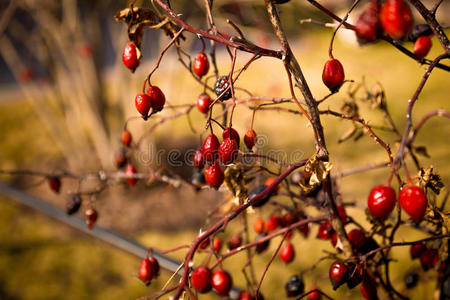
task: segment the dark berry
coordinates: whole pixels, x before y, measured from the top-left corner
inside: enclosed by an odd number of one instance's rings
[[[94,227],[98,217],[98,214],[96,210],[91,208],[85,211],[85,221],[89,229],[91,229]]]
[[[322,75],[322,79],[324,84],[329,88],[332,93],[337,92],[343,83],[345,78],[344,70],[342,65],[339,60],[335,59],[330,59],[325,63]]]
[[[407,273],[404,278],[405,284],[408,289],[410,289],[416,286],[419,280],[419,276],[418,274],[414,272],[409,272],[411,273]]]
[[[70,215],[75,214],[79,209],[82,203],[82,199],[80,195],[81,194],[73,194],[67,199],[66,206],[66,213]]]
[[[426,249],[420,256],[420,262],[422,267],[424,271],[431,269],[437,264],[439,256],[437,251],[433,249]]]
[[[256,133],[253,129],[249,129],[245,134],[244,138],[244,142],[248,149],[251,150],[256,143],[257,139],[257,137]]]
[[[164,93],[163,93],[159,87],[155,86],[150,86],[148,90],[147,91],[147,95],[150,97],[151,101],[151,107],[155,112],[160,111],[162,110],[166,101]]]
[[[210,96],[206,93],[202,93],[198,98],[196,104],[198,110],[204,114],[206,114],[209,112],[210,106],[212,102]]]
[[[358,264],[357,263],[349,273],[349,278],[347,282],[347,285],[350,290],[360,284],[363,280],[364,276],[364,270],[362,265]]]
[[[422,253],[426,250],[426,247],[424,243],[418,243],[411,245],[410,252],[411,258],[414,259],[419,258]]]
[[[432,46],[432,44],[431,40],[429,36],[421,36],[415,41],[414,46],[414,53],[417,57],[421,59],[426,57],[428,54]]]
[[[242,242],[242,238],[240,234],[239,234],[232,236],[228,242],[228,247],[231,251],[232,250],[241,246]]]
[[[369,195],[368,200],[368,207],[370,212],[374,217],[383,218],[389,216],[392,211],[395,207],[396,201],[396,195],[395,191],[392,187],[383,185],[379,185],[372,189]]]
[[[203,169],[205,163],[202,150],[201,149],[197,149],[194,154],[193,158],[193,162],[195,167],[200,170]]]
[[[124,130],[122,133],[121,138],[122,144],[127,147],[130,146],[132,140],[132,136],[130,132],[128,130]]]
[[[202,51],[203,52],[199,52],[197,56],[194,60],[192,66],[193,71],[196,75],[200,77],[200,78],[208,73],[209,69],[209,62],[206,54]]]
[[[413,27],[408,37],[409,40],[413,42],[415,42],[419,37],[424,36],[429,36],[433,34],[433,32],[431,28],[428,24],[424,23],[426,24],[418,24]]]
[[[127,162],[126,154],[126,150],[124,148],[120,148],[116,153],[114,157],[114,162],[115,166],[119,169],[125,166]]]
[[[412,16],[411,11],[408,5],[405,1],[401,0],[388,0],[382,5],[380,13],[380,18],[381,24],[384,30],[388,35],[394,39],[401,39],[410,31],[413,24],[413,20]]]
[[[299,275],[294,275],[289,279],[285,285],[285,289],[287,297],[296,297],[302,294],[303,294],[305,286],[302,277]]]
[[[125,175],[129,176],[133,176],[138,173],[137,172],[137,171],[133,165],[129,164],[128,164],[125,170]],[[134,186],[138,182],[138,178],[136,178],[130,177],[126,179],[126,182],[129,184],[127,185]]]
[[[133,73],[135,70],[139,65],[140,59],[140,52],[133,43],[129,42],[126,46],[123,52],[122,56],[122,60],[125,66],[129,68]]]
[[[237,148],[241,147],[240,146],[240,137],[238,132],[234,129],[230,127],[228,127],[223,131],[222,136],[224,140],[227,138],[231,138],[231,139],[236,141],[237,145]]]
[[[364,246],[364,243],[365,245],[367,239],[363,231],[359,229],[354,229],[348,233],[348,238],[353,248],[357,250]]]
[[[211,163],[216,160],[218,155],[218,151],[220,144],[218,138],[214,134],[210,134],[205,140],[202,147],[203,157],[206,162]]]
[[[365,278],[362,283],[360,289],[361,293],[365,299],[370,300],[378,300],[377,290],[373,280],[372,280],[369,278]]]
[[[231,98],[232,94],[231,93],[231,89],[228,89],[230,85],[228,79],[229,79],[228,76],[222,76],[218,78],[214,86],[214,91],[218,97],[226,90],[227,90],[222,96],[220,99],[222,100],[226,100]]]
[[[417,221],[421,220],[425,213],[428,203],[427,198],[424,192],[420,187],[414,186],[409,186],[402,189],[399,194],[399,203],[402,208],[413,220]]]
[[[137,111],[141,114],[145,121],[148,117],[148,113],[150,109],[152,106],[151,97],[146,94],[138,94],[135,99],[135,104]]]
[[[152,277],[157,277],[159,275],[160,267],[159,263],[152,255],[149,259],[151,269],[152,273]]]
[[[191,278],[191,283],[195,290],[196,290],[201,293],[206,293],[210,291],[212,287],[211,284],[211,272],[209,268],[205,266],[199,266],[199,267],[195,269],[192,273]]]
[[[49,185],[50,189],[56,193],[58,194],[60,191],[61,185],[61,181],[59,177],[55,176],[50,176],[47,178]]]
[[[290,242],[286,242],[280,250],[280,257],[283,261],[285,264],[292,262],[295,257],[295,250],[293,246]]]
[[[337,207],[338,213],[342,223],[345,225],[347,222],[347,216],[345,207],[342,205],[338,205]]]
[[[250,202],[250,200],[251,200],[262,192],[267,188],[265,185],[260,185],[255,188],[250,192],[248,197]],[[267,203],[267,202],[270,198],[271,194],[267,194],[252,204],[252,207],[260,207]]]
[[[379,15],[380,5],[379,0],[371,0],[365,7],[363,11],[355,24],[355,32],[359,42],[362,44],[372,42],[377,40],[381,30],[381,28],[378,15]]]
[[[258,254],[263,252],[269,247],[270,243],[270,239],[267,240],[263,242],[261,242],[256,245],[255,249]],[[257,241],[265,237],[266,237],[267,234],[264,233],[257,236],[256,241]]]
[[[202,186],[206,184],[205,176],[203,172],[195,171],[192,176],[191,183],[197,188],[201,188]]]
[[[220,145],[218,151],[218,156],[221,162],[225,165],[233,163],[236,158],[237,158],[238,154],[238,149],[236,141],[232,139],[226,137]]]
[[[212,286],[217,292],[220,296],[224,297],[228,296],[229,291],[231,290],[232,284],[232,279],[228,272],[225,271],[221,269],[219,269],[212,274],[211,282]]]
[[[215,161],[212,166],[208,166],[205,171],[205,179],[208,185],[216,189],[220,187],[224,180],[224,173],[221,167],[218,162],[219,161]]]
[[[341,261],[335,261],[330,267],[329,273],[329,277],[334,289],[335,290],[343,284],[346,283],[349,277],[349,270],[347,266]]]

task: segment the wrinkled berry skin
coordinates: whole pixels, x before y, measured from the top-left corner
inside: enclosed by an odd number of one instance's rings
[[[390,215],[392,211],[395,207],[396,201],[396,194],[394,189],[389,186],[379,185],[372,189],[369,195],[368,200],[368,207],[371,214],[375,217],[381,218],[385,218]]]
[[[349,275],[349,270],[347,266],[341,261],[336,261],[330,266],[329,273],[329,277],[334,289],[335,290],[343,284],[347,282]]]
[[[224,173],[221,167],[218,162],[219,161],[215,161],[212,166],[208,166],[205,171],[205,179],[208,185],[214,188],[219,188],[222,184],[224,180]]]
[[[330,89],[330,91],[334,93],[337,92],[344,82],[345,76],[343,67],[339,60],[335,59],[330,59],[325,63],[322,75],[322,79],[324,84]]]
[[[207,114],[209,112],[210,106],[212,102],[210,97],[207,93],[203,93],[201,94],[200,94],[197,100],[196,105],[199,111],[203,113],[203,114]]]
[[[125,66],[133,72],[134,72],[139,65],[140,61],[140,57],[138,57],[138,52],[135,45],[133,43],[129,42],[125,47],[122,56],[122,60]]]
[[[421,36],[415,41],[414,46],[414,54],[420,59],[421,59],[425,58],[428,54],[432,46],[432,44],[431,40],[429,36]]]
[[[203,52],[199,52],[197,56],[194,60],[192,66],[193,72],[200,78],[207,74],[209,70],[209,62],[206,54],[202,51]]]
[[[244,142],[248,149],[251,150],[256,143],[257,139],[257,137],[256,133],[253,129],[249,129],[246,133],[244,137]]]
[[[218,151],[218,156],[221,162],[225,165],[227,165],[233,163],[236,159],[238,155],[238,147],[236,141],[233,139],[227,138],[223,140],[223,141],[220,145]]]
[[[218,138],[214,134],[210,134],[205,140],[202,147],[203,157],[206,162],[211,163],[215,160],[216,160],[218,155],[218,151],[220,144]]]
[[[80,195],[78,194],[73,194],[68,199],[66,203],[66,213],[69,215],[75,214],[79,209],[80,208],[82,203],[82,199]]]
[[[219,269],[213,273],[211,280],[212,287],[215,289],[220,296],[224,297],[228,296],[229,291],[231,290],[232,284],[232,279],[228,272],[225,271],[221,269]]]
[[[413,220],[417,221],[421,220],[424,215],[425,214],[428,202],[426,196],[424,192],[420,187],[414,186],[409,186],[404,188],[400,191],[398,200],[401,207]]]
[[[160,111],[162,110],[166,101],[164,93],[163,93],[159,87],[155,86],[150,86],[147,91],[147,95],[150,97],[151,101],[151,107],[155,112]]]
[[[304,292],[304,283],[302,277],[299,275],[293,275],[287,282],[285,286],[285,289],[287,297],[296,297],[300,295]]]
[[[224,140],[227,138],[231,138],[231,139],[236,141],[237,145],[237,148],[241,147],[240,146],[240,137],[238,132],[234,129],[230,127],[228,127],[223,131],[222,136]]]
[[[218,78],[214,86],[214,92],[215,92],[217,96],[219,96],[229,87],[228,76],[222,76]],[[231,89],[227,89],[229,90],[221,97],[222,102],[224,100],[230,99],[232,95],[231,93]]]
[[[195,290],[196,290],[200,293],[205,293],[209,292],[212,288],[211,283],[211,272],[209,268],[204,266],[200,266],[193,271],[191,278],[191,283]]]
[[[141,114],[145,121],[148,117],[148,113],[150,109],[152,106],[152,102],[151,97],[150,97],[146,94],[138,94],[135,99],[135,104],[137,111]]]
[[[401,0],[388,0],[382,5],[380,13],[380,18],[381,24],[384,30],[388,35],[394,39],[402,39],[411,29],[413,24],[413,20],[411,11],[408,5],[405,1]]]
[[[380,22],[378,17],[380,8],[379,0],[371,0],[366,6],[355,24],[355,32],[357,37],[360,44],[363,44],[373,42],[377,40],[380,34],[381,30]]]

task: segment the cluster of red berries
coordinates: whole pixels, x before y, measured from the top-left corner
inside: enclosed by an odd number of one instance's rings
[[[146,256],[143,260],[140,266],[139,271],[139,277],[144,284],[149,285],[150,285],[152,279],[157,277],[159,274],[160,267],[158,261],[152,256],[149,257],[148,252]]]
[[[419,187],[410,185],[402,189],[399,194],[398,201],[403,210],[415,221],[420,221],[425,214],[428,202],[424,191]],[[368,208],[370,213],[377,218],[384,218],[388,217],[394,208],[396,203],[396,194],[394,189],[389,186],[380,185],[373,188],[368,197]]]
[[[227,297],[232,286],[232,279],[229,273],[223,270],[224,269],[219,269],[212,273],[210,269],[206,266],[200,266],[195,269],[192,272],[190,280],[192,285],[194,289],[200,293],[207,293],[213,289],[222,297]]]
[[[166,101],[164,94],[159,87],[155,86],[150,86],[148,89],[146,94],[143,93],[139,94],[135,97],[135,106],[138,111],[142,116],[144,120],[148,120],[150,108],[152,109],[152,113],[158,112],[162,110]]]

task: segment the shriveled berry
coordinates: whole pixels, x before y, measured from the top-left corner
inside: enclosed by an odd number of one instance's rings
[[[237,145],[237,148],[241,147],[240,146],[240,137],[238,132],[234,129],[230,127],[228,127],[223,131],[222,136],[224,140],[227,138],[231,138],[231,139],[236,141]]]
[[[295,297],[301,295],[304,291],[305,286],[302,277],[299,275],[293,275],[287,282],[285,286],[285,289],[287,297]]]
[[[355,32],[359,42],[362,44],[372,42],[377,40],[379,36],[381,30],[381,26],[380,24],[378,14],[379,16],[380,5],[379,0],[371,0],[365,7],[363,11],[355,24]]]
[[[232,139],[226,137],[220,145],[218,151],[218,156],[221,162],[225,165],[233,163],[236,158],[237,158],[238,154],[238,149],[236,141]]]
[[[256,143],[257,139],[257,137],[256,133],[253,129],[249,129],[245,134],[244,138],[244,142],[248,149],[251,150]]]
[[[280,250],[280,257],[286,264],[292,262],[295,257],[295,250],[293,246],[290,242],[286,242]]]
[[[208,185],[216,189],[220,187],[224,180],[224,173],[221,167],[218,162],[219,161],[215,161],[212,166],[208,166],[205,171],[205,179]]]
[[[122,144],[127,147],[129,147],[132,141],[132,137],[131,133],[127,130],[123,130],[121,137]]]
[[[396,195],[395,191],[392,187],[383,185],[379,185],[372,189],[369,195],[368,200],[368,207],[370,212],[374,217],[383,218],[389,216],[392,211],[395,207],[396,201]]]
[[[94,227],[98,217],[98,214],[96,210],[91,208],[85,211],[85,221],[89,229],[91,229]]]
[[[140,56],[141,56],[140,52],[132,42],[129,42],[125,47],[122,56],[122,60],[125,66],[131,70],[133,73],[139,65],[140,61]]]
[[[414,46],[414,53],[417,57],[421,59],[426,57],[428,54],[432,46],[432,44],[431,40],[429,36],[421,36],[415,41]]]
[[[139,277],[144,284],[149,285],[153,277],[153,275],[150,261],[148,257],[145,257],[140,266],[139,271]]]
[[[206,54],[202,51],[203,52],[199,52],[195,59],[193,61],[192,68],[194,73],[201,78],[203,76],[207,74],[209,70],[209,62]]]
[[[242,242],[242,238],[240,234],[239,234],[232,236],[228,242],[228,247],[231,251],[232,250],[241,246]]]
[[[198,98],[196,104],[198,110],[204,114],[206,114],[209,112],[210,106],[212,102],[210,96],[206,93],[202,93]]]
[[[50,176],[47,178],[49,186],[51,190],[58,194],[60,191],[61,185],[61,181],[59,177],[55,176]]]
[[[372,280],[369,278],[365,278],[362,283],[360,289],[362,295],[365,299],[370,300],[378,300],[377,290],[373,280]]]
[[[203,169],[205,163],[202,150],[201,149],[197,149],[194,154],[193,158],[193,162],[195,167],[200,170]]]
[[[357,250],[364,246],[364,243],[365,245],[367,239],[363,231],[359,229],[354,229],[348,233],[348,238],[353,248]]]
[[[135,104],[137,111],[141,114],[145,121],[148,117],[148,113],[150,109],[152,106],[152,102],[151,97],[146,94],[138,94],[135,99]]]
[[[427,198],[424,192],[420,187],[414,186],[409,186],[402,189],[399,194],[399,203],[402,208],[413,220],[417,221],[421,220],[424,215],[428,204]]]
[[[129,176],[133,176],[138,173],[137,172],[137,171],[133,165],[129,164],[128,164],[125,171],[125,175]],[[130,177],[126,179],[128,185],[133,186],[138,182],[138,178],[136,178]]]
[[[232,284],[232,279],[229,273],[221,269],[219,269],[212,274],[211,282],[212,286],[217,292],[219,295],[223,297],[228,296],[229,291],[231,290]]]
[[[339,60],[335,59],[330,59],[325,63],[322,75],[322,79],[324,84],[329,88],[332,93],[337,92],[343,83],[345,78],[344,70],[342,65]]]
[[[419,275],[415,272],[410,272],[406,274],[404,278],[405,284],[408,289],[410,289],[416,286],[419,280]]]
[[[215,160],[216,160],[218,155],[218,151],[220,144],[218,138],[214,134],[210,134],[205,140],[202,147],[203,157],[206,162],[211,163]]]
[[[330,267],[329,273],[329,277],[334,289],[335,290],[343,284],[346,283],[349,277],[349,270],[347,266],[341,261],[335,261]]]
[[[423,243],[418,243],[411,245],[410,252],[411,258],[414,259],[419,258],[422,253],[427,249],[426,245]]]
[[[265,185],[260,185],[253,189],[249,194],[249,201],[251,200],[262,192],[267,188]],[[267,202],[270,198],[271,195],[270,194],[266,194],[266,195],[262,197],[252,204],[252,207],[260,207],[267,203]]]
[[[401,39],[410,31],[413,24],[413,20],[411,11],[408,5],[405,1],[401,0],[388,0],[382,4],[380,14],[380,18],[381,24],[384,30],[388,35],[394,39]]]
[[[205,266],[199,266],[192,272],[191,279],[191,283],[195,290],[196,290],[200,293],[205,293],[209,292],[212,288],[211,283],[211,272],[209,268]]]
[[[151,107],[155,112],[160,111],[162,110],[164,106],[166,101],[164,93],[163,93],[159,87],[155,86],[150,86],[147,91],[147,95],[150,97],[151,101]]]
[[[231,98],[232,94],[231,93],[231,89],[228,89],[230,85],[228,79],[229,79],[228,76],[222,76],[218,78],[214,86],[214,91],[218,97],[226,90],[227,90],[222,96],[220,99],[222,100],[226,100]]]
[[[70,215],[71,215],[77,212],[81,206],[82,202],[82,198],[81,198],[80,194],[73,194],[67,199],[66,206],[66,213]]]

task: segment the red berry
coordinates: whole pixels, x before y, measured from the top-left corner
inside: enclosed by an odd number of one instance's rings
[[[367,239],[363,231],[359,229],[354,229],[348,233],[348,238],[353,248],[357,250],[362,247],[366,243]]]
[[[375,217],[384,218],[390,215],[395,206],[396,202],[396,195],[395,191],[392,187],[383,185],[379,185],[372,189],[369,195],[368,200],[368,207],[371,214]]]
[[[362,283],[360,289],[361,293],[365,299],[370,300],[377,300],[380,298],[378,298],[376,286],[374,285],[374,281],[369,278],[365,278]]]
[[[49,186],[51,190],[58,194],[60,191],[61,185],[61,181],[59,177],[55,176],[49,176],[48,179]]]
[[[399,194],[399,204],[407,214],[408,213],[413,220],[418,221],[424,216],[427,206],[428,201],[426,196],[424,192],[420,187],[414,186],[409,186],[402,189]]]
[[[133,73],[138,66],[139,66],[140,58],[140,52],[132,42],[129,42],[126,46],[123,52],[122,56],[122,60],[125,66],[131,70]]]
[[[320,239],[327,240],[331,238],[334,231],[329,221],[328,221],[321,223],[317,236]]]
[[[98,214],[96,210],[91,208],[85,211],[85,221],[89,229],[91,229],[94,227],[98,217]]]
[[[264,221],[261,219],[263,218],[257,217],[254,222],[253,227],[256,233],[260,234],[264,232]]]
[[[333,232],[331,236],[331,242],[334,248],[335,246],[336,248],[338,238],[336,232]]]
[[[349,270],[347,266],[341,261],[335,261],[331,266],[329,272],[329,277],[334,289],[335,290],[347,281],[349,276]]]
[[[132,136],[130,132],[127,130],[125,130],[122,132],[121,139],[123,145],[128,147],[129,146],[130,146],[132,140]]]
[[[116,153],[114,157],[114,162],[117,168],[121,168],[124,167],[127,162],[126,153],[126,152],[124,148],[120,148]]]
[[[239,295],[238,300],[254,300],[254,297],[247,291],[244,290],[239,293]]]
[[[432,46],[432,44],[431,40],[429,36],[421,36],[415,41],[414,46],[414,53],[417,57],[421,59],[426,57],[430,50]]]
[[[148,117],[148,113],[152,105],[152,101],[150,97],[146,94],[138,94],[135,99],[135,104],[136,108],[140,114],[141,114],[145,121]]]
[[[238,132],[234,129],[230,127],[228,127],[223,131],[222,136],[224,140],[227,138],[231,138],[231,139],[236,141],[237,145],[237,148],[241,147],[240,146],[240,137]]]
[[[421,265],[424,271],[426,271],[434,267],[437,263],[439,259],[439,256],[437,251],[433,249],[426,249],[425,252],[424,250],[420,256],[420,259]]]
[[[230,240],[228,242],[228,247],[231,251],[232,250],[241,246],[242,242],[242,238],[240,234],[237,234],[230,238]]]
[[[218,253],[220,252],[222,246],[222,242],[220,238],[219,237],[215,237],[213,241],[213,247],[215,252]]]
[[[151,268],[151,263],[148,257],[146,257],[142,262],[139,269],[139,278],[147,285],[149,285],[153,276],[152,267]]]
[[[209,268],[205,266],[201,266],[197,268],[192,272],[191,281],[191,283],[195,290],[196,290],[201,293],[206,293],[210,291],[212,287],[211,284],[211,272]]]
[[[321,299],[321,295],[316,286],[312,286],[310,290],[310,292],[307,297],[308,300],[319,300]]]
[[[203,153],[201,149],[197,149],[194,154],[193,158],[193,162],[195,167],[200,170],[203,169],[204,165],[205,161],[204,163]]]
[[[212,102],[210,96],[206,93],[202,93],[198,98],[196,104],[198,110],[204,114],[206,114],[209,112],[210,106]]]
[[[403,0],[388,0],[382,5],[380,13],[380,18],[381,24],[385,32],[394,39],[401,39],[410,31],[413,24],[413,20],[410,8]]]
[[[265,186],[269,186],[277,180],[278,179],[274,177],[271,177],[267,178],[264,184]],[[276,186],[272,193],[274,195],[278,192],[279,188],[279,185],[276,185]]]
[[[152,255],[149,259],[151,269],[152,273],[152,277],[155,277],[159,275],[160,266],[158,261]]]
[[[265,232],[268,233],[269,233],[275,230],[279,225],[279,220],[278,216],[275,215],[271,215],[264,223]]]
[[[128,164],[125,171],[125,175],[130,176],[136,175],[137,171],[133,165],[129,164]],[[128,184],[128,185],[133,186],[138,182],[138,178],[134,178],[130,177],[131,178],[127,178],[126,180]]]
[[[292,261],[295,257],[295,250],[293,246],[290,242],[288,242],[284,244],[280,251],[280,257],[286,264],[292,262]]]
[[[210,241],[209,237],[205,239],[199,244],[199,249],[205,249],[210,245]]]
[[[222,169],[218,162],[219,161],[215,161],[212,166],[208,166],[205,171],[205,179],[208,185],[216,189],[220,187],[224,180],[224,174]]]
[[[380,25],[378,16],[380,8],[379,0],[371,0],[365,7],[363,11],[355,24],[355,32],[359,42],[362,43],[366,43],[375,41],[378,37],[380,32]]]
[[[220,144],[218,138],[214,134],[210,134],[205,140],[202,147],[203,156],[206,162],[211,163],[216,160],[218,155],[218,151]]]
[[[154,111],[161,111],[163,108],[166,101],[164,93],[163,93],[159,87],[155,86],[150,86],[148,90],[147,91],[147,95],[150,97],[151,101],[151,106]]]
[[[344,225],[347,223],[347,216],[345,208],[343,205],[338,205],[337,208],[339,216],[341,220]]]
[[[411,258],[414,259],[419,258],[421,255],[427,248],[424,243],[417,243],[412,245],[411,244],[410,252]]]
[[[256,143],[257,139],[257,137],[256,133],[253,129],[249,129],[245,134],[244,138],[244,142],[248,149],[251,150]]]
[[[352,289],[358,285],[363,281],[364,275],[364,269],[362,265],[358,264],[356,266],[355,264],[353,268],[349,273],[349,278],[347,282],[347,284],[348,288]]]
[[[218,151],[218,156],[221,162],[225,165],[233,163],[236,158],[237,158],[238,154],[238,149],[236,141],[232,139],[226,137],[220,145]]]
[[[209,62],[206,54],[202,51],[203,52],[199,52],[197,56],[194,60],[192,66],[193,71],[197,76],[201,77],[207,74],[209,70]]]
[[[232,279],[228,272],[224,271],[221,268],[213,273],[211,280],[212,287],[217,291],[219,295],[223,297],[228,296],[228,294],[231,289],[232,285]]]
[[[339,60],[335,59],[330,59],[325,63],[322,75],[322,79],[324,84],[329,88],[332,93],[337,92],[343,83],[345,78],[344,71],[343,67]]]

